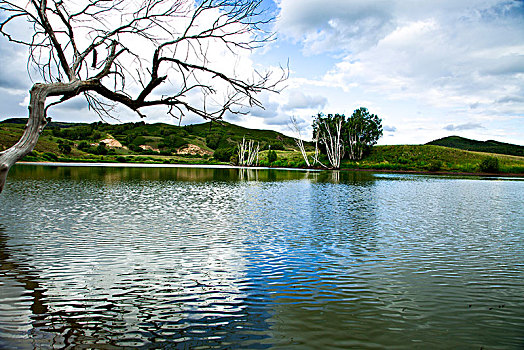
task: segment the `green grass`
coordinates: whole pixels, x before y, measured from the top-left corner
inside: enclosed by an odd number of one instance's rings
[[[342,167],[350,168],[392,170],[429,171],[460,172],[472,173],[479,172],[479,165],[487,156],[493,156],[499,159],[500,168],[500,172],[507,173],[524,173],[524,157],[513,156],[478,152],[473,152],[440,146],[426,145],[396,145],[392,146],[378,146],[374,147],[369,155],[361,161],[357,162],[344,161]]]

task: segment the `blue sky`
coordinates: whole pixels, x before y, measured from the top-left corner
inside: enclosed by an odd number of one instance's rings
[[[303,134],[310,136],[312,117],[319,112],[351,114],[356,108],[365,107],[382,118],[385,131],[379,144],[418,144],[449,135],[457,135],[480,140],[494,139],[524,145],[524,2],[492,0],[443,0],[439,1],[391,0],[352,0],[340,1],[318,0],[265,0],[264,5],[278,16],[273,26],[277,39],[269,45],[250,54],[248,58],[253,67],[263,69],[289,64],[290,76],[281,94],[265,94],[259,97],[264,102],[265,110],[253,110],[244,117],[228,116],[227,120],[249,127],[273,129],[290,134],[289,119],[293,114],[301,123]],[[0,39],[0,118],[26,115],[27,90],[31,84],[26,74],[25,51]],[[98,117],[87,110],[82,100],[74,100],[53,110],[53,119],[65,121],[95,121]],[[164,114],[150,115],[150,122],[160,121],[177,123]],[[124,121],[136,121],[140,118],[120,109],[119,118]],[[184,122],[201,122],[201,119],[188,118]]]

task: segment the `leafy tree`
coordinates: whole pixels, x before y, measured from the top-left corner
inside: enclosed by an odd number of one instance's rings
[[[102,155],[106,155],[108,153],[108,149],[106,147],[105,143],[101,142],[100,142],[96,148],[96,153],[94,154]]]
[[[232,156],[236,154],[236,147],[233,147],[229,148],[219,148],[214,151],[213,157],[218,160],[224,162],[229,162]]]
[[[86,151],[90,146],[87,142],[83,141],[78,144],[77,148],[82,151]]]
[[[70,154],[72,150],[71,146],[69,144],[63,143],[59,143],[58,145],[58,149],[64,154]]]
[[[378,140],[382,135],[383,131],[380,118],[374,114],[370,114],[367,108],[362,107],[354,111],[354,112],[344,125],[344,137],[350,160],[360,160],[371,147],[376,144]]]
[[[128,149],[132,151],[138,153],[142,153],[143,149],[137,145],[136,145],[132,143],[133,144],[129,144]]]
[[[215,150],[216,149],[220,146],[219,145],[223,138],[223,134],[221,133],[211,133],[206,136],[206,145],[210,148]]]
[[[351,117],[347,118],[342,114],[330,114],[326,115],[319,113],[315,118],[313,124],[313,139],[320,144],[320,150],[326,154],[332,168],[340,168],[341,160],[347,150],[349,159],[356,160],[360,160],[371,147],[376,144],[378,140],[382,135],[382,130],[381,119],[375,115],[370,113],[366,108],[362,107],[354,111]],[[317,162],[323,165],[319,162],[317,157]]]

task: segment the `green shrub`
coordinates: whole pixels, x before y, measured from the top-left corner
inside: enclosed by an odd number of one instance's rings
[[[270,164],[276,161],[277,159],[277,155],[275,151],[273,150],[269,150],[267,156],[267,160],[269,164]]]
[[[432,160],[427,167],[428,170],[434,172],[432,171],[437,171],[441,170],[443,164],[442,161],[438,160]]]
[[[211,133],[213,134],[208,134],[206,137],[206,144],[209,148],[213,149],[217,149],[223,137],[223,134],[217,133]]]
[[[499,172],[499,163],[498,158],[489,156],[484,159],[483,159],[479,165],[479,169],[481,172],[490,173],[495,173]]]
[[[64,154],[68,154],[70,153],[72,149],[70,145],[68,144],[63,143],[59,143],[58,145],[58,149]]]
[[[213,155],[213,157],[217,160],[224,162],[229,162],[231,158],[235,153],[235,148],[220,148],[216,149]]]
[[[301,161],[300,161],[296,163],[296,167],[301,168],[305,168],[307,167],[307,163],[303,160]]]
[[[57,161],[58,159],[57,155],[53,153],[47,152],[46,152],[43,154],[43,158],[50,161]]]
[[[77,148],[82,151],[86,151],[91,146],[85,141],[83,141],[79,143]]]
[[[398,163],[403,164],[407,164],[411,161],[410,160],[405,158],[401,156],[402,157],[400,157],[397,159]]]

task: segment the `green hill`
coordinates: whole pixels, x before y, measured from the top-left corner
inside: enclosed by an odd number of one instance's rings
[[[43,154],[47,154],[48,160],[55,160],[59,158],[73,160],[99,160],[103,157],[120,161],[144,161],[144,156],[152,157],[151,161],[190,162],[210,163],[212,154],[216,161],[229,162],[230,158],[235,152],[235,148],[243,139],[250,140],[256,140],[260,145],[260,149],[292,150],[296,147],[294,139],[275,131],[251,129],[224,122],[209,122],[181,127],[164,123],[148,124],[144,122],[118,124],[114,125],[101,122],[89,123],[75,123],[51,122],[44,130],[34,151],[26,160],[42,160]],[[22,133],[27,119],[21,118],[12,118],[0,122],[0,151],[9,147],[17,141]],[[134,156],[142,157],[136,160]]]
[[[524,156],[524,146],[515,145],[491,140],[485,141],[479,141],[456,136],[450,136],[429,142],[427,145],[435,145],[459,149],[471,151],[491,153],[512,155],[517,156]]]

